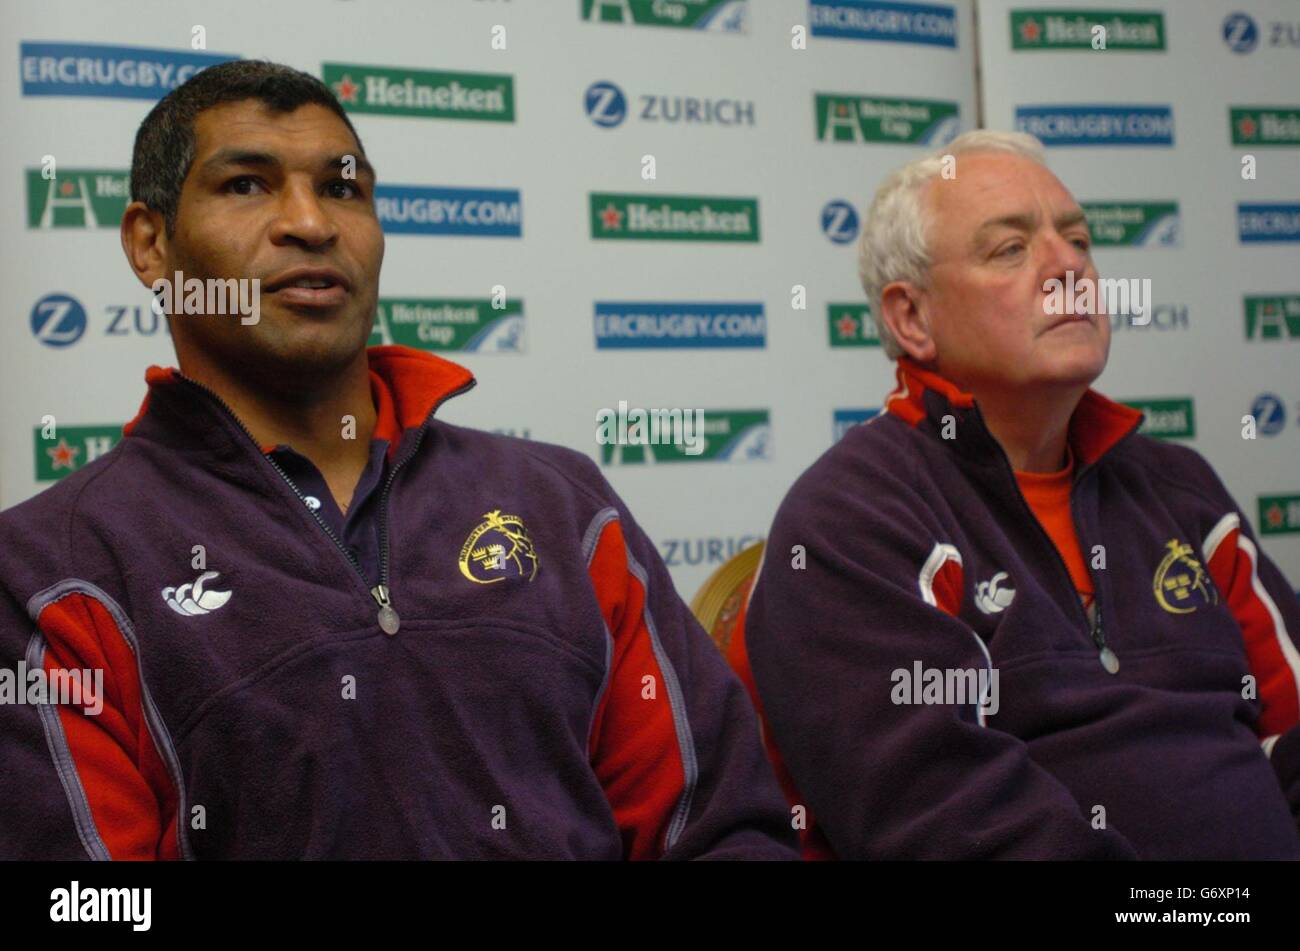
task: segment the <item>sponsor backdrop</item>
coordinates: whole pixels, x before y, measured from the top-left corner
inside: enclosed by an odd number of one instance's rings
[[[1091,4],[979,0],[978,13],[983,120],[988,127],[1025,130],[1044,140],[1052,167],[1087,211],[1102,277],[1150,279],[1153,306],[1149,322],[1113,317],[1111,359],[1097,389],[1147,412],[1146,432],[1190,445],[1209,459],[1292,584],[1300,588],[1300,186],[1300,5],[1285,0]],[[1097,26],[1105,27],[1106,50],[1093,48]]]
[[[847,428],[876,414],[894,376],[876,341],[856,273],[855,238],[875,185],[896,165],[977,125],[977,34],[986,125],[1033,130],[1048,142],[1054,167],[1091,214],[1103,275],[1152,279],[1154,309],[1147,327],[1117,316],[1112,362],[1100,388],[1147,410],[1152,434],[1186,441],[1210,457],[1293,581],[1300,578],[1300,387],[1292,366],[1300,335],[1300,283],[1295,279],[1300,223],[1300,14],[1284,3],[1147,3],[1135,14],[1124,4],[892,3],[861,0],[438,0],[434,2],[134,3],[131,17],[96,3],[62,0],[10,10],[0,68],[18,80],[0,100],[7,142],[0,217],[9,316],[0,332],[0,506],[17,504],[112,448],[143,397],[145,366],[175,364],[167,329],[124,261],[117,236],[135,130],[155,101],[195,71],[234,57],[277,59],[323,78],[351,114],[382,182],[375,197],[388,242],[372,341],[420,347],[469,366],[481,385],[438,410],[449,421],[569,446],[595,458],[659,547],[684,598],[730,555],[763,537],[786,487]],[[620,408],[703,410],[703,447],[600,445],[597,418]],[[472,489],[498,507],[490,471]],[[1258,439],[1242,440],[1242,417],[1254,413]],[[1106,26],[1107,50],[1093,50],[1092,26]],[[1250,154],[1256,178],[1243,181],[1240,162]]]

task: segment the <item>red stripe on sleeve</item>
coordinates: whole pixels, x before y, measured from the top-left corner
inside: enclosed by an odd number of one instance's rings
[[[39,626],[48,643],[44,669],[103,669],[103,709],[96,715],[86,714],[82,708],[63,705],[58,708],[60,721],[97,830],[113,859],[178,859],[176,788],[149,733],[142,708],[137,659],[108,611],[96,599],[74,592],[52,603],[41,612]]]
[[[684,789],[685,774],[668,691],[654,652],[644,613],[646,593],[639,579],[629,572],[625,540],[617,519],[605,525],[588,567],[591,581],[613,643],[607,683],[595,717],[591,738],[591,759],[622,834],[626,856],[631,859],[652,859],[662,855],[665,834]]]
[[[1274,614],[1261,598],[1257,589],[1257,568],[1250,554],[1239,545],[1240,528],[1233,528],[1219,543],[1207,565],[1211,577],[1241,629],[1250,667],[1256,678],[1262,710],[1257,727],[1262,737],[1282,733],[1300,721],[1300,695],[1295,674],[1283,652],[1280,639],[1287,635],[1278,629]]]

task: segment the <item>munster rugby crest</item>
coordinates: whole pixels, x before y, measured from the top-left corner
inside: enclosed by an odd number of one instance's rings
[[[1157,602],[1165,611],[1176,614],[1188,614],[1200,607],[1216,604],[1219,598],[1207,573],[1199,561],[1192,557],[1194,550],[1190,545],[1181,543],[1175,538],[1166,543],[1167,550],[1154,575],[1153,588]]]
[[[482,584],[489,584],[513,578],[531,581],[538,571],[538,560],[531,540],[521,518],[516,515],[502,515],[499,509],[484,514],[484,520],[469,535],[460,551],[459,566],[462,574],[471,581]]]

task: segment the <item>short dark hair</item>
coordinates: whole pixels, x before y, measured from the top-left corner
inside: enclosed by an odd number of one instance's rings
[[[164,97],[146,116],[135,137],[130,177],[130,197],[163,214],[167,236],[173,235],[183,183],[193,161],[196,144],[194,121],[200,113],[219,104],[255,99],[278,112],[291,112],[305,104],[318,104],[334,112],[350,130],[362,155],[365,148],[340,103],[321,80],[305,72],[265,60],[235,60],[204,69]]]

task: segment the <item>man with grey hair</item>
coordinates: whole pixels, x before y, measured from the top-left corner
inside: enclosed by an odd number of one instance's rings
[[[805,854],[858,858],[1278,858],[1300,856],[1295,814],[1300,813],[1300,612],[1290,584],[1261,550],[1247,519],[1206,461],[1191,449],[1138,435],[1142,415],[1090,389],[1108,360],[1110,321],[1085,290],[1098,281],[1085,213],[1045,164],[1041,143],[1027,135],[976,131],[896,171],[878,188],[861,240],[861,275],[887,355],[897,360],[897,385],[880,416],[852,430],[800,477],[777,513],[745,622],[746,647],[769,741],[793,803],[808,809]],[[1060,288],[1086,289],[1061,300]]]

